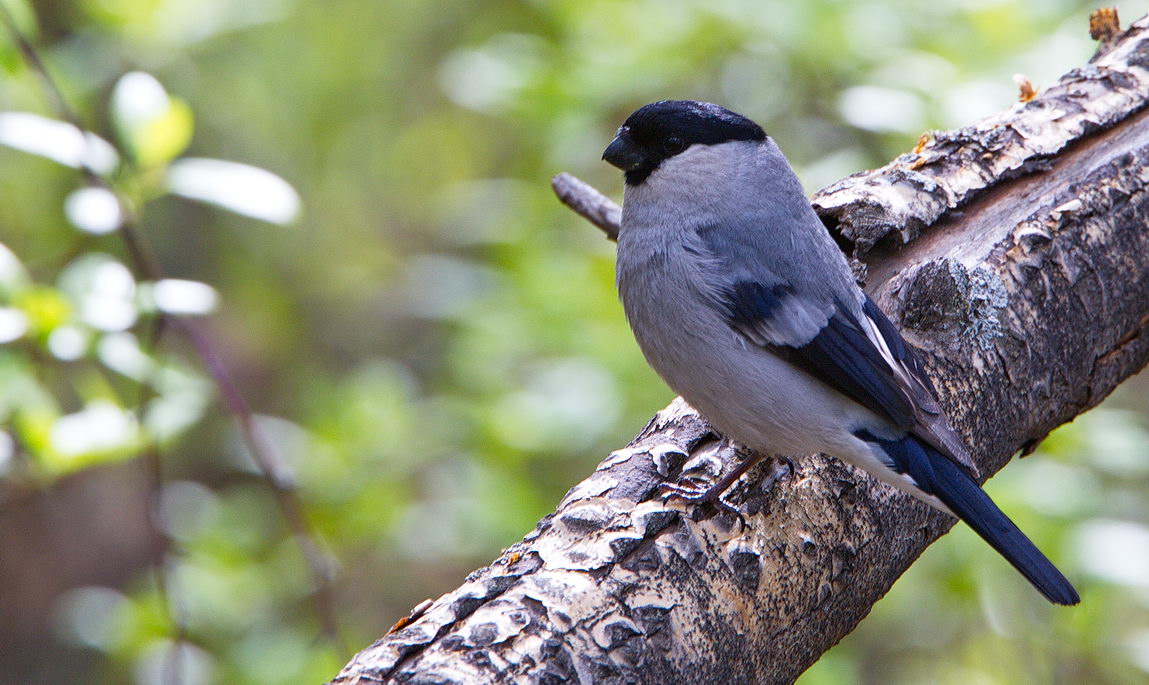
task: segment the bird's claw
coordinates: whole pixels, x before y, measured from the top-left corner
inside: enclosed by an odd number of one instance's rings
[[[674,483],[663,483],[659,487],[665,497],[676,497],[697,506],[713,503],[718,508],[737,517],[741,522],[743,518],[743,513],[722,498],[723,491],[727,488],[716,486],[705,486],[699,479],[688,479],[691,485]]]

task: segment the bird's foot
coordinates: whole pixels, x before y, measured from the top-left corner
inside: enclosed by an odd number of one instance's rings
[[[697,506],[713,503],[717,507],[742,519],[742,513],[735,507],[721,497],[730,484],[721,482],[708,487],[696,479],[689,479],[690,485],[675,483],[663,483],[659,487],[665,497],[676,497]]]
[[[662,484],[660,488],[667,497],[677,497],[698,506],[712,503],[721,510],[733,514],[744,528],[746,524],[744,514],[738,509],[723,499],[723,494],[760,459],[753,457],[747,457],[730,472],[713,484],[708,487],[698,479],[686,479],[689,484],[667,483]]]

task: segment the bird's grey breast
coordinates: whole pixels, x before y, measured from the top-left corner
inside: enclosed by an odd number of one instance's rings
[[[617,263],[618,291],[628,320],[644,356],[657,373],[679,394],[696,399],[699,392],[729,374],[731,352],[746,347],[725,321],[722,313],[713,301],[713,278],[707,275],[708,259],[695,251],[696,233],[680,224],[655,224],[635,221],[628,224],[624,215],[624,229],[620,232]]]
[[[698,268],[685,259],[683,243],[669,230],[654,240],[640,239],[636,230],[629,233],[624,231],[619,240],[617,264],[617,281],[619,293],[626,315],[644,351],[650,348],[665,348],[676,340],[688,337],[699,327],[713,322],[705,320],[710,313],[701,306],[704,296],[703,283],[696,272]]]

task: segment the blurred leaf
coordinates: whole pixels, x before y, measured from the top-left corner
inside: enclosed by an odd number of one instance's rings
[[[239,163],[213,159],[186,158],[174,162],[169,169],[168,179],[169,189],[175,194],[216,205],[234,212],[272,223],[286,224],[296,220],[300,209],[300,199],[295,190],[283,179],[263,169]]]
[[[540,55],[546,48],[546,43],[539,36],[507,33],[495,36],[478,49],[460,50],[448,55],[440,70],[439,76],[440,84],[446,94],[458,104],[481,111],[497,111],[511,103],[516,95],[531,79],[534,73],[541,65]]]
[[[126,143],[138,163],[144,167],[160,166],[169,162],[185,151],[192,138],[193,126],[193,114],[187,103],[170,97],[160,82],[152,75],[142,72],[130,72],[119,79],[112,93],[112,114],[121,137]]]
[[[165,4],[164,0],[94,0],[84,3],[85,11],[107,22],[117,24],[126,24],[136,21],[149,21],[160,7]]]
[[[126,330],[136,322],[138,315],[135,299],[136,283],[131,271],[121,262],[108,255],[99,253],[89,253],[81,256],[67,265],[61,273],[59,280],[61,290],[67,293],[76,306],[78,316],[81,321],[97,329],[110,332]]]
[[[55,602],[54,619],[56,630],[78,644],[95,649],[108,649],[115,636],[117,616],[128,610],[131,602],[124,594],[112,588],[100,586],[85,586],[70,590],[60,596]]]
[[[98,345],[97,350],[98,357],[106,367],[127,377],[142,383],[149,381],[155,369],[155,361],[141,349],[138,340],[133,334],[126,332],[117,332],[103,336]]]
[[[0,347],[0,420],[12,427],[19,444],[34,455],[48,449],[50,429],[59,412],[55,399],[39,382],[32,367],[22,356],[6,352]]]
[[[903,90],[873,86],[858,86],[844,90],[839,101],[839,109],[844,119],[851,124],[860,128],[881,132],[893,132],[909,134],[919,131],[924,127],[924,119],[920,99],[913,93]]]
[[[17,309],[8,307],[0,307],[0,344],[11,342],[20,338],[26,333],[29,327],[28,317],[21,311]]]
[[[98,235],[113,232],[121,226],[123,218],[120,202],[112,192],[104,188],[94,187],[87,187],[73,191],[65,200],[64,206],[65,214],[71,223],[82,231]]]
[[[26,112],[2,112],[0,116],[0,143],[74,168],[86,166],[98,173],[109,173],[118,164],[118,155],[108,142],[91,133],[82,133],[71,124]]]
[[[54,328],[48,336],[47,343],[49,351],[58,359],[65,361],[74,361],[83,357],[88,351],[92,337],[90,329],[83,326],[66,324]]]
[[[71,319],[74,311],[71,303],[58,290],[48,287],[38,286],[24,291],[12,301],[26,316],[27,323],[34,336],[45,336]]]
[[[0,296],[9,297],[28,285],[29,275],[17,256],[4,244],[0,244]]]
[[[219,299],[218,293],[209,285],[201,282],[181,279],[164,279],[151,284],[147,284],[141,288],[140,295],[146,309],[154,309],[165,313],[179,315],[202,315],[210,313],[215,310]]]
[[[1149,526],[1134,522],[1094,519],[1082,525],[1076,536],[1077,554],[1085,570],[1110,582],[1149,589]]]
[[[97,400],[90,403],[81,411],[60,416],[52,423],[49,433],[48,447],[41,455],[41,463],[50,473],[62,474],[97,464],[133,456],[140,446],[140,435],[136,420],[130,412],[106,400]]]

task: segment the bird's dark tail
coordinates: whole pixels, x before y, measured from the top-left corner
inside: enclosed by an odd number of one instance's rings
[[[997,506],[965,470],[932,448],[910,435],[896,443],[897,459],[905,468],[905,472],[923,489],[939,499],[1005,558],[1051,602],[1063,605],[1074,605],[1080,601],[1079,595],[1071,584],[1053,564]],[[890,443],[882,441],[889,452]]]

